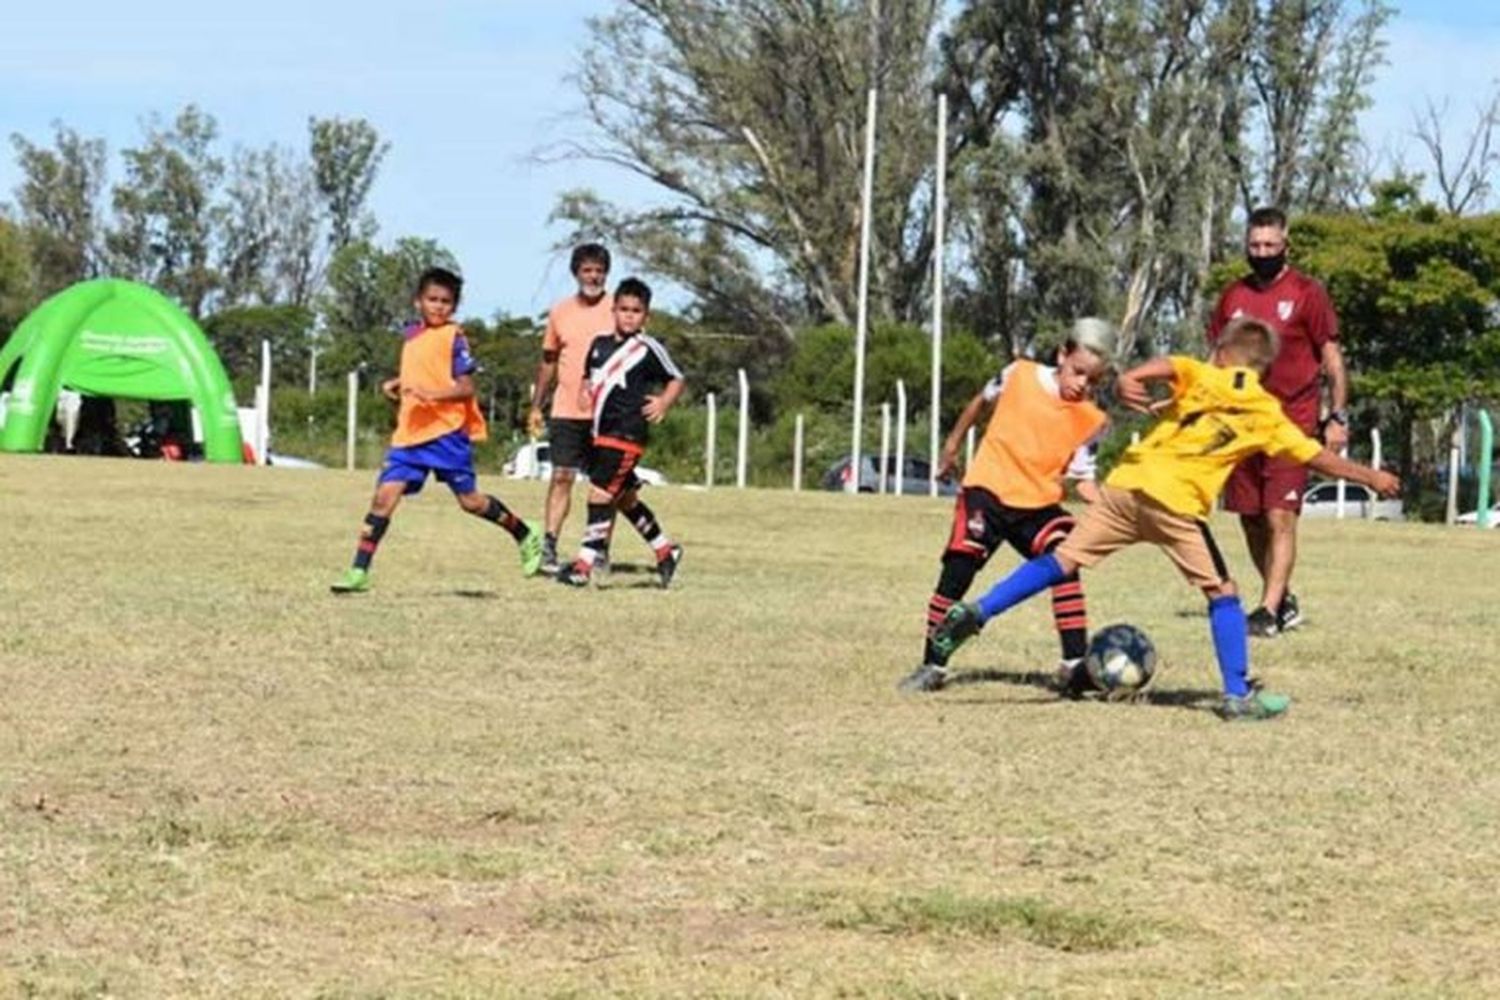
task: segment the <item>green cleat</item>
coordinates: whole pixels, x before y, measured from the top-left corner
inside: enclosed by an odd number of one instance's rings
[[[357,593],[367,592],[370,588],[369,570],[350,567],[340,580],[330,586],[330,591],[336,594]]]
[[[934,632],[930,640],[933,648],[946,660],[967,640],[980,632],[983,626],[977,606],[968,603],[960,602],[951,606],[943,620]]]
[[[1242,697],[1225,696],[1218,710],[1221,719],[1227,722],[1254,721],[1264,721],[1276,718],[1286,713],[1291,703],[1290,697],[1261,690],[1254,690]]]
[[[528,577],[536,575],[542,568],[544,552],[544,534],[537,525],[531,522],[527,522],[528,534],[518,544],[523,576]]]

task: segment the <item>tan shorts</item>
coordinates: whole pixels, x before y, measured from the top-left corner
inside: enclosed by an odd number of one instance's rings
[[[1100,489],[1100,499],[1085,509],[1072,531],[1054,552],[1084,567],[1091,567],[1119,549],[1142,541],[1160,546],[1191,584],[1201,589],[1218,588],[1230,580],[1227,568],[1205,521],[1173,512],[1141,493],[1104,485]]]

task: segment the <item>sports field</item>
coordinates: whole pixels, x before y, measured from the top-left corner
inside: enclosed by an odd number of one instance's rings
[[[372,594],[336,599],[326,591],[351,554],[371,475],[0,455],[0,996],[1076,996],[1500,996],[1500,597],[1500,533],[1328,522],[1306,524],[1298,589],[1309,624],[1297,634],[1253,646],[1258,675],[1297,700],[1285,720],[1226,726],[1209,713],[1218,692],[1202,602],[1155,551],[1130,551],[1087,578],[1093,623],[1129,619],[1150,631],[1167,664],[1150,705],[1060,703],[1035,683],[1056,655],[1046,600],[1013,613],[955,658],[970,682],[914,699],[893,690],[914,659],[949,507],[924,499],[662,489],[649,498],[687,551],[678,590],[654,590],[640,540],[618,532],[613,589],[579,592],[519,577],[513,544],[497,529],[461,514],[440,487],[402,508],[376,562]],[[536,513],[542,488],[486,477],[480,484]],[[1250,571],[1232,522],[1216,528],[1233,567]]]

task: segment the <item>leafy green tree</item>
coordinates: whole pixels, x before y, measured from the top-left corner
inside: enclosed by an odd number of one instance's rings
[[[259,377],[261,340],[269,340],[271,344],[273,382],[277,385],[305,385],[309,339],[315,318],[309,309],[293,305],[253,305],[230,307],[216,312],[204,321],[203,328],[232,379],[240,386],[250,385]]]
[[[396,335],[402,324],[415,318],[413,304],[416,283],[422,271],[434,265],[459,270],[452,254],[433,240],[407,237],[398,240],[390,250],[384,250],[367,240],[356,240],[336,252],[329,266],[326,289],[322,301],[322,316],[330,343],[325,360],[328,371],[344,371],[363,367],[381,375],[395,372],[401,339]]]
[[[4,342],[36,303],[33,281],[33,265],[25,236],[21,228],[4,215],[0,213],[0,343]]]
[[[53,148],[36,146],[18,133],[11,137],[22,179],[16,190],[19,222],[27,232],[37,291],[44,296],[101,273],[103,236],[101,196],[106,173],[106,149],[104,140],[85,138],[60,123],[54,123]]]
[[[356,240],[373,238],[376,228],[373,220],[366,211],[365,204],[382,160],[389,150],[389,143],[383,142],[374,126],[364,119],[310,118],[308,122],[311,157],[316,188],[324,203],[329,224],[329,242],[332,250],[336,253]]]
[[[231,158],[221,203],[216,208],[218,267],[223,280],[222,297],[228,304],[285,302],[303,307],[309,303],[319,275],[322,215],[309,162],[278,146],[256,150],[236,149]]]

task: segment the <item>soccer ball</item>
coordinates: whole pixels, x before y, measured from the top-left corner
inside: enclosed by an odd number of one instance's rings
[[[1146,634],[1134,626],[1122,623],[1108,626],[1094,634],[1090,642],[1085,663],[1088,675],[1095,686],[1108,694],[1126,693],[1140,689],[1150,680],[1156,670],[1157,658],[1154,646]]]

